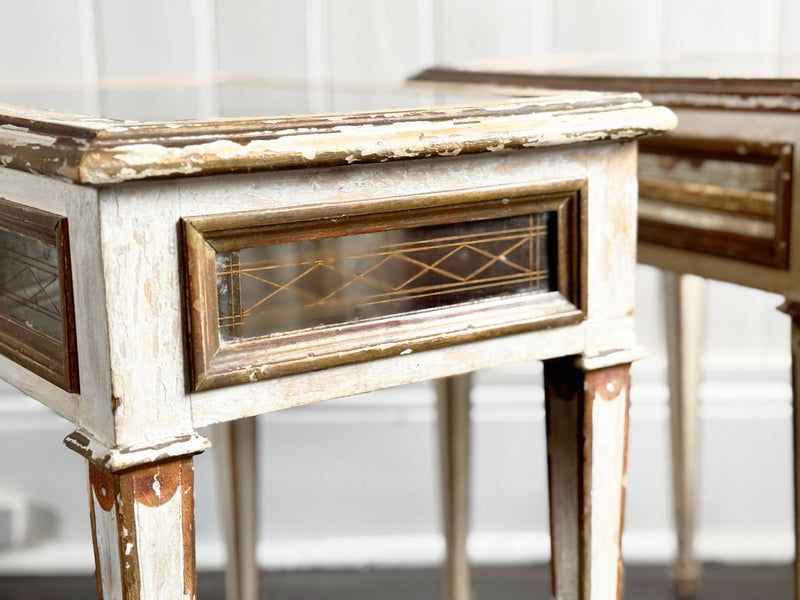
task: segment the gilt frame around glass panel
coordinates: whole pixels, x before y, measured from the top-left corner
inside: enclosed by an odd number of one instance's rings
[[[21,238],[20,243],[25,239],[54,251],[53,264],[36,266],[36,258],[19,254],[16,262],[25,261],[32,271],[50,268],[49,277],[58,279],[50,281],[46,286],[58,285],[58,301],[54,302],[52,318],[55,322],[57,338],[45,332],[44,328],[11,313],[0,310],[0,353],[29,370],[69,392],[79,393],[77,354],[67,219],[58,215],[25,206],[0,198],[0,231]],[[5,294],[12,300],[19,292],[11,287],[20,281],[12,272],[7,279]],[[43,293],[45,284],[36,281]],[[35,308],[35,299],[29,302]]]
[[[192,379],[190,387],[195,391],[300,373],[536,329],[579,322],[584,318],[586,283],[586,179],[453,191],[312,207],[194,217],[183,219],[188,324]],[[552,213],[555,219],[548,245],[551,274],[553,291],[508,295],[337,324],[290,331],[220,343],[217,254],[268,245],[402,229],[544,213]]]
[[[640,214],[639,220],[639,241],[644,243],[666,246],[769,266],[785,270],[789,269],[789,251],[792,191],[793,144],[780,142],[757,142],[751,140],[664,135],[640,140],[639,145],[640,155],[653,154],[701,160],[716,160],[769,166],[774,169],[775,211],[771,223],[774,228],[774,235],[766,237],[705,229],[667,222]]]

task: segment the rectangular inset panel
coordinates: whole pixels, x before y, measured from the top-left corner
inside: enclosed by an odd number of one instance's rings
[[[548,222],[556,220],[552,212],[539,214],[366,233],[349,236],[300,241],[216,254],[220,336],[222,341],[262,336],[276,333],[377,318],[506,295],[550,291],[550,271],[547,252]]]
[[[639,178],[639,241],[669,246],[783,268],[788,268],[788,250],[793,147],[789,144],[775,143],[767,144],[736,140],[664,136],[640,141]]]
[[[30,370],[69,391],[78,392],[77,366],[66,218],[62,217],[0,199],[0,352]]]
[[[185,222],[190,323],[195,390],[341,365],[581,320],[581,258],[584,246],[581,224],[582,181],[545,187],[523,187],[476,190],[384,200],[370,204],[307,208],[275,214],[242,214],[191,218]]]

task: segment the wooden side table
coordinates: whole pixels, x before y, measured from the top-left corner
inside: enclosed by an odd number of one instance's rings
[[[651,100],[672,107],[680,119],[675,133],[641,141],[640,147],[639,261],[665,269],[666,328],[670,397],[674,487],[678,545],[676,579],[681,596],[693,595],[700,573],[693,549],[696,503],[697,423],[697,392],[700,376],[699,362],[704,306],[704,278],[721,280],[784,295],[787,302],[780,308],[792,317],[793,406],[794,413],[795,541],[800,548],[800,392],[799,382],[800,266],[800,201],[800,177],[794,151],[800,139],[800,80],[772,79],[540,75],[530,73],[449,69],[432,69],[417,76],[417,80],[470,84],[491,84],[520,89],[530,86],[566,89],[637,90]],[[795,559],[794,590],[800,595],[800,567]]]
[[[635,265],[636,137],[673,128],[675,115],[632,94],[540,92],[524,98],[487,103],[381,112],[207,121],[132,122],[0,105],[0,376],[77,425],[65,443],[88,460],[91,517],[100,596],[104,598],[163,600],[195,598],[192,456],[209,446],[195,428],[337,397],[519,361],[545,360],[555,595],[561,598],[616,598],[620,587],[620,550],[630,361],[636,358],[632,309]]]

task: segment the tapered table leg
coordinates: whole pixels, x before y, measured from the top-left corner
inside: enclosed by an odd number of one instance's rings
[[[257,439],[256,417],[251,417],[220,424],[215,427],[215,452],[217,460],[218,484],[223,523],[226,537],[227,557],[225,576],[226,600],[259,600],[259,575],[256,557],[257,527],[257,470],[256,461]]]
[[[800,560],[798,556],[800,552],[800,301],[788,299],[780,309],[791,317],[792,384],[793,428],[794,519],[795,537],[795,550],[793,583],[795,600],[800,600]]]
[[[470,569],[467,552],[467,541],[469,526],[470,414],[470,396],[471,380],[470,373],[437,380],[437,397],[441,470],[442,506],[446,553],[442,579],[444,600],[469,600],[471,594]]]
[[[192,600],[196,598],[194,525],[193,459],[186,457],[144,466],[119,473],[111,473],[94,463],[89,464],[90,513],[95,551],[98,592],[100,600]]]
[[[545,361],[545,400],[547,435],[552,556],[553,597],[563,600],[611,600],[620,597],[622,585],[621,534],[624,511],[629,391],[629,364],[591,370],[582,369],[575,356]]]
[[[698,445],[698,391],[700,380],[700,359],[704,327],[705,297],[705,280],[699,277],[666,271],[663,273],[666,325],[667,354],[674,505],[678,552],[674,575],[678,596],[686,598],[694,595],[702,571],[694,556],[694,539],[696,523]]]

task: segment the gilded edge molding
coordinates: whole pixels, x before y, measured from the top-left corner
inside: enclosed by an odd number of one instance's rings
[[[367,112],[296,117],[163,122],[137,122],[104,120],[0,104],[0,166],[67,179],[78,184],[103,185],[144,179],[377,162],[550,146],[606,140],[624,140],[674,129],[677,119],[669,109],[652,105],[635,93],[572,92],[567,91],[479,104],[372,113]]]
[[[206,438],[195,433],[190,435],[182,436],[145,446],[127,447],[110,446],[98,440],[86,431],[79,429],[65,438],[64,442],[67,447],[110,472],[118,472],[141,466],[184,456],[188,456],[201,453],[211,446],[211,442]]]
[[[530,330],[582,322],[587,304],[587,182],[585,178],[518,185],[490,187],[397,197],[381,203],[381,213],[370,212],[373,204],[317,206],[281,214],[254,212],[192,217],[183,221],[184,268],[187,282],[186,299],[193,391],[246,383],[452,345]],[[304,233],[329,229],[336,234],[400,228],[423,215],[429,224],[444,224],[466,216],[480,214],[482,219],[513,214],[536,214],[548,211],[555,216],[551,259],[555,261],[551,276],[557,281],[556,289],[532,297],[524,294],[484,300],[479,316],[469,304],[454,304],[429,312],[412,312],[327,327],[324,338],[320,337],[321,328],[308,329],[220,344],[216,265],[216,252],[258,246],[266,236],[285,235],[289,227],[302,240]]]
[[[800,112],[800,79],[778,78],[722,78],[560,74],[451,68],[445,67],[433,67],[422,71],[408,80],[414,82],[433,82],[458,85],[489,85],[506,87],[508,93],[525,94],[537,89],[624,91],[635,91],[653,102],[675,108],[746,110],[761,111]]]

